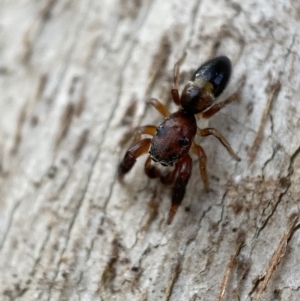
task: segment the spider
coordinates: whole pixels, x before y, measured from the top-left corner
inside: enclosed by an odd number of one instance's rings
[[[192,161],[189,151],[192,150],[199,158],[199,164],[200,172],[206,191],[208,191],[209,187],[206,165],[207,158],[203,149],[200,145],[195,143],[195,135],[206,136],[213,135],[224,145],[232,157],[239,161],[240,159],[233,150],[227,140],[214,128],[207,128],[201,129],[197,127],[196,117],[209,118],[237,98],[236,94],[231,95],[229,98],[212,106],[213,102],[224,90],[230,78],[231,72],[231,63],[228,57],[224,56],[219,56],[207,61],[198,68],[184,88],[180,98],[178,88],[180,67],[186,55],[184,54],[174,67],[174,75],[173,86],[171,90],[172,97],[175,103],[180,108],[172,114],[169,111],[159,100],[152,98],[148,101],[166,118],[157,128],[155,125],[147,125],[139,127],[135,133],[133,144],[127,151],[123,159],[118,167],[118,177],[120,182],[123,182],[124,175],[130,171],[135,163],[137,158],[144,154],[149,153],[144,169],[147,176],[151,178],[159,178],[163,184],[171,184],[175,181],[172,193],[172,202],[168,218],[168,225],[172,222],[175,214],[185,195],[186,187],[190,178],[192,170]],[[152,164],[152,161],[160,163],[163,166],[174,166],[173,170],[169,171],[167,174],[163,174],[156,166]],[[152,138],[141,138],[144,134],[152,136]]]

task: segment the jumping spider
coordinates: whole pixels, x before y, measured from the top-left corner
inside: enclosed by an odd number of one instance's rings
[[[184,196],[187,184],[191,175],[192,169],[192,160],[189,154],[190,148],[199,158],[199,166],[202,179],[206,190],[208,190],[208,179],[206,167],[206,155],[202,147],[194,142],[196,134],[202,136],[214,135],[223,144],[234,159],[240,160],[224,137],[215,128],[207,128],[201,129],[197,127],[196,117],[208,118],[212,116],[231,102],[236,99],[236,94],[231,95],[229,98],[212,106],[213,102],[224,90],[230,78],[231,72],[231,61],[225,56],[216,57],[206,62],[197,69],[190,80],[184,88],[181,97],[179,96],[178,87],[179,72],[180,66],[185,57],[185,55],[174,65],[174,77],[173,86],[171,93],[175,104],[179,106],[179,110],[171,114],[167,108],[158,100],[153,98],[149,101],[165,118],[163,122],[157,127],[153,125],[142,126],[136,131],[133,144],[127,151],[123,159],[118,167],[118,178],[122,182],[124,175],[129,172],[135,163],[137,158],[146,153],[150,153],[145,163],[145,172],[148,177],[153,178],[159,177],[163,184],[172,184],[175,180],[172,196],[172,204],[169,213],[168,220],[168,224],[170,224]],[[164,166],[170,166],[175,165],[174,169],[165,175],[161,174],[160,170],[155,166],[151,164],[152,160],[159,163]],[[144,134],[152,136],[152,138],[141,139]]]

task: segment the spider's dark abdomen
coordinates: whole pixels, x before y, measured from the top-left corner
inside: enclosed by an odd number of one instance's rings
[[[218,97],[226,87],[231,75],[231,63],[228,57],[224,56],[220,56],[212,59],[206,62],[199,67],[192,77],[190,81],[196,81],[199,79],[203,80],[210,82],[213,86],[213,93],[215,97]]]

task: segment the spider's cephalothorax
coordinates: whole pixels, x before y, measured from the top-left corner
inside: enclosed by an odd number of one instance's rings
[[[201,118],[209,118],[236,98],[235,94],[223,101],[212,106],[213,102],[222,92],[225,88],[230,78],[231,72],[231,64],[229,59],[224,56],[217,57],[210,60],[199,67],[185,87],[180,98],[179,96],[178,84],[179,67],[185,56],[183,56],[175,66],[173,88],[171,91],[174,102],[181,108],[174,113],[170,114],[167,108],[156,99],[151,99],[150,102],[166,119],[157,127],[153,125],[142,126],[136,131],[133,145],[129,148],[120,164],[118,168],[118,177],[121,182],[125,174],[130,171],[139,156],[149,152],[149,156],[145,163],[145,173],[151,178],[159,177],[162,183],[167,184],[174,183],[172,198],[172,204],[169,215],[168,222],[170,224],[184,196],[187,184],[191,175],[192,167],[192,160],[189,154],[190,148],[199,158],[199,164],[201,176],[206,189],[208,189],[208,178],[206,168],[206,155],[202,147],[194,142],[196,134],[203,136],[214,135],[227,149],[236,160],[240,160],[227,141],[218,131],[213,128],[207,128],[203,129],[197,128],[195,114],[201,113]],[[157,162],[164,166],[175,165],[173,170],[163,176],[160,171],[151,161]],[[153,137],[142,139],[143,134],[151,135]]]
[[[172,114],[163,121],[157,128],[156,132],[153,137],[151,142],[150,151],[149,149],[150,156],[153,161],[158,162],[164,166],[172,165],[188,153],[193,141],[196,134],[197,128],[196,120],[193,114],[190,114],[183,110],[181,110]]]

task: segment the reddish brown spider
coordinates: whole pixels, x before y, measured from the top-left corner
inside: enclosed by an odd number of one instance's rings
[[[199,67],[185,87],[180,99],[178,89],[179,68],[185,57],[185,54],[175,65],[174,70],[174,80],[171,92],[175,104],[179,106],[179,110],[174,113],[170,114],[169,110],[159,101],[153,98],[149,101],[165,118],[163,122],[157,127],[153,125],[148,125],[140,127],[135,133],[133,145],[128,149],[123,159],[118,167],[118,178],[122,182],[124,175],[129,172],[135,163],[137,158],[146,153],[150,154],[145,163],[145,172],[148,177],[153,178],[159,177],[162,183],[169,184],[175,182],[172,195],[172,203],[169,214],[168,223],[170,224],[184,196],[187,184],[189,180],[192,170],[192,160],[189,154],[190,148],[199,158],[199,166],[202,179],[206,190],[208,190],[208,179],[206,167],[206,155],[202,147],[194,142],[196,134],[202,136],[214,135],[225,146],[234,159],[240,160],[224,137],[215,128],[207,128],[201,129],[197,127],[195,114],[201,113],[201,118],[208,118],[212,116],[231,102],[236,99],[235,93],[227,99],[221,102],[211,106],[216,98],[220,95],[225,88],[230,78],[231,72],[231,62],[226,56],[222,56],[211,59]],[[162,174],[158,168],[152,164],[152,160],[159,163],[164,166],[176,165],[170,173]],[[141,139],[144,134],[152,136],[152,138]]]

